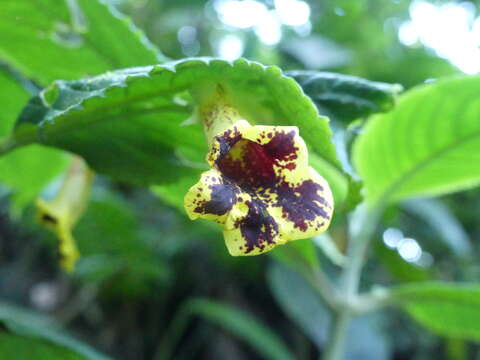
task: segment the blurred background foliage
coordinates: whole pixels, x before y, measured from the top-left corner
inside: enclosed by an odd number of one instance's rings
[[[8,174],[8,162],[15,163],[13,155],[3,161],[0,176],[0,296],[3,301],[45,313],[86,343],[116,359],[317,359],[325,342],[330,316],[317,295],[305,280],[281,261],[281,256],[233,258],[227,254],[220,232],[210,224],[189,221],[182,210],[162,201],[149,190],[118,183],[101,176],[96,179],[90,207],[74,231],[82,256],[74,274],[67,275],[59,269],[55,237],[35,224],[31,201],[43,187],[29,180],[47,172],[58,173],[65,165],[58,154],[43,148],[44,160],[27,165],[14,179]],[[217,56],[231,61],[241,56],[290,70],[312,70],[333,71],[402,85],[406,88],[440,77],[480,71],[480,25],[478,3],[473,1],[349,0],[243,0],[108,0],[117,10],[127,15],[166,56],[173,59],[195,56]],[[363,286],[435,279],[477,282],[480,278],[479,254],[480,214],[479,189],[432,200],[413,200],[387,209],[372,252],[377,255],[368,264]],[[351,327],[347,359],[477,359],[480,355],[477,344],[433,335],[398,312],[383,312],[358,318]],[[25,79],[4,53],[0,53],[0,86],[2,108],[20,109],[31,95],[54,78],[77,78],[76,72],[55,74],[55,64],[46,78]],[[1,358],[23,347],[23,338],[4,333],[0,338]],[[42,334],[41,339],[27,344],[54,360],[57,347],[45,341],[58,337]],[[338,218],[331,230],[341,250],[345,244],[345,220]],[[19,329],[18,318],[11,320],[12,309],[2,304],[0,314],[4,327]],[[339,268],[317,250],[330,273],[337,273]],[[0,134],[5,134],[11,127],[0,111]],[[43,191],[50,194],[58,184],[52,183]],[[77,359],[79,352],[61,357]],[[113,37],[120,45],[123,39]],[[0,38],[8,34],[2,29]]]

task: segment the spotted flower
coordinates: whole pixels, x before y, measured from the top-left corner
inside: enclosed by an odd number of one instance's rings
[[[257,255],[270,250],[277,245],[294,240],[307,238],[320,234],[328,228],[333,210],[333,198],[328,184],[308,163],[308,153],[305,143],[299,135],[297,127],[283,126],[251,126],[246,120],[239,120],[227,129],[213,138],[207,160],[212,169],[203,173],[199,182],[192,187],[185,196],[185,209],[191,219],[203,218],[215,221],[223,227],[226,244],[231,255]]]

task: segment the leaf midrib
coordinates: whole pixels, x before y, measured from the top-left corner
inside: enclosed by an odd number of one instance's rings
[[[110,120],[115,117],[119,117],[116,121],[125,121],[129,120],[129,117],[141,115],[147,115],[165,112],[180,113],[186,115],[190,114],[191,112],[190,108],[185,108],[179,105],[171,104],[169,105],[163,105],[147,109],[140,109],[133,111],[122,112],[121,117],[116,114],[110,114],[105,116],[104,114],[100,113],[96,116],[87,117],[83,116],[80,118],[87,118],[87,121],[66,126],[58,126],[51,130],[46,129],[46,136],[50,138],[53,137],[58,137],[64,134],[74,131],[77,127],[81,126],[82,128],[96,124],[99,121],[104,122]],[[38,141],[42,143],[55,143],[55,140],[51,141],[42,141],[42,135],[39,135]],[[62,119],[69,121],[73,119]],[[37,130],[41,131],[41,127]]]
[[[480,137],[480,129],[464,137],[458,139],[449,145],[443,148],[436,151],[409,170],[385,190],[378,198],[380,202],[388,202],[390,196],[399,188],[404,184],[418,172],[425,168],[437,160],[443,155],[456,148],[463,145],[468,142],[475,139],[476,137]]]

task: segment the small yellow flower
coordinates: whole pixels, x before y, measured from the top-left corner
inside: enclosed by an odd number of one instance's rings
[[[277,245],[318,235],[328,228],[333,213],[333,197],[328,184],[308,163],[308,150],[296,127],[284,126],[251,126],[246,120],[238,120],[230,127],[213,138],[207,160],[212,169],[203,173],[199,182],[192,187],[185,196],[185,206],[188,216],[192,219],[203,218],[215,221],[223,227],[226,244],[231,255],[257,255],[270,250]]]
[[[89,201],[92,182],[95,174],[90,170],[84,160],[79,157],[74,157],[69,169],[66,173],[60,188],[54,199],[47,201],[40,198],[36,201],[38,222],[56,234],[59,241],[60,262],[62,267],[69,272],[73,271],[76,263],[80,255],[74,239],[72,235],[72,230],[85,211]]]

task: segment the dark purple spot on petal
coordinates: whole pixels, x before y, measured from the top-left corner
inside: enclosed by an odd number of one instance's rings
[[[232,151],[218,161],[217,165],[222,174],[236,182],[240,187],[252,188],[262,186],[272,186],[276,181],[276,175],[273,167],[274,163],[273,159],[267,154],[262,146],[254,142],[247,140],[242,140],[237,143]],[[235,151],[235,155],[231,154]]]
[[[278,226],[273,217],[269,215],[265,204],[261,200],[255,199],[246,203],[249,208],[247,216],[235,225],[240,227],[241,234],[246,241],[245,250],[244,252],[247,254],[256,248],[264,250],[266,245],[275,243],[274,239],[278,234]]]
[[[220,154],[219,152],[219,158],[222,157],[227,154],[234,145],[240,140],[241,140],[241,135],[237,128],[235,127],[232,129],[226,130],[223,134],[218,136],[214,139],[219,143]]]
[[[276,205],[282,207],[282,213],[283,217],[294,223],[294,226],[302,231],[306,231],[308,227],[307,221],[313,221],[319,216],[325,219],[329,219],[330,215],[324,210],[330,206],[323,197],[321,197],[318,193],[324,189],[321,186],[311,180],[306,180],[297,187],[293,187],[285,182],[278,187],[277,192],[278,197]]]
[[[205,214],[223,215],[230,211],[237,200],[237,194],[239,193],[239,189],[229,180],[224,178],[222,182],[218,184],[214,184],[209,186],[211,190],[211,200],[207,201],[203,201],[196,207],[194,211],[198,213]]]
[[[277,132],[273,137],[268,143],[264,145],[265,150],[273,159],[278,160],[292,160],[296,158],[296,152],[297,148],[295,148],[294,143],[295,131],[291,130],[289,133],[281,132]],[[294,154],[294,158],[290,157]]]
[[[271,140],[267,144],[261,145],[255,142],[243,139],[236,141],[235,145],[217,159],[217,165],[222,174],[236,182],[239,186],[249,188],[264,187],[271,187],[282,180],[275,173],[274,166],[281,167],[290,170],[295,169],[296,165],[294,162],[284,163],[286,161],[294,161],[297,157],[296,151],[299,149],[294,146],[295,131],[288,132],[290,133],[279,132],[271,136]]]

